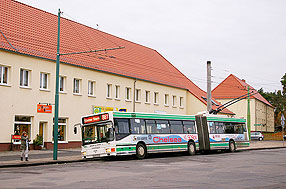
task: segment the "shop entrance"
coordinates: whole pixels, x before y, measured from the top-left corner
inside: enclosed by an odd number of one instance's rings
[[[44,145],[44,140],[45,142],[44,138],[45,134],[45,130],[47,123],[45,122],[40,122],[39,125],[39,137],[41,137],[42,141],[42,148]]]

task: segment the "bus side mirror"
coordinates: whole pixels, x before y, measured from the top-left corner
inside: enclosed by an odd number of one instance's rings
[[[78,123],[74,125],[74,134],[77,134],[77,127],[82,125],[79,123]]]

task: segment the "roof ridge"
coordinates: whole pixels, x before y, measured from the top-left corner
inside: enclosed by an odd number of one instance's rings
[[[227,77],[215,87],[212,91],[212,92],[216,90],[221,84],[222,86],[222,83],[226,81],[231,75],[234,75],[232,74],[231,74]]]
[[[242,83],[243,81],[239,78],[236,76],[232,74],[231,74],[238,82],[244,89],[245,87]],[[245,82],[244,82],[247,86],[251,86]]]

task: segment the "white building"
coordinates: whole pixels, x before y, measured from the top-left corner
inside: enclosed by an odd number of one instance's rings
[[[195,114],[206,109],[205,92],[199,88],[156,51],[151,49],[83,25],[61,17],[60,54],[74,52],[123,47],[123,49],[112,50],[103,52],[61,56],[60,71],[60,92],[59,119],[60,136],[59,148],[80,147],[80,133],[74,135],[72,126],[80,122],[81,116],[100,111],[124,109],[128,111],[147,112],[163,112],[171,114]],[[39,110],[38,103],[54,104],[55,88],[55,68],[57,36],[57,16],[21,3],[11,0],[2,0],[0,4],[0,20],[1,24],[0,49],[0,113],[0,125],[1,129],[0,138],[0,150],[10,150],[11,134],[21,134],[24,130],[28,132],[30,138],[34,140],[37,134],[43,136],[45,148],[51,149],[53,144],[53,125],[54,109],[45,111]],[[223,114],[233,115],[233,113],[226,109]]]

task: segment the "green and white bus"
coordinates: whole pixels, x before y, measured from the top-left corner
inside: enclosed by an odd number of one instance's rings
[[[82,133],[82,158],[89,158],[135,154],[139,159],[145,158],[147,154],[152,153],[186,151],[190,155],[194,155],[197,151],[220,150],[226,149],[233,152],[240,147],[245,147],[249,146],[249,142],[247,128],[245,124],[245,119],[230,118],[215,116],[195,115],[197,116],[185,115],[174,115],[151,113],[138,113],[116,112],[106,112],[95,114],[82,117],[81,127]]]

